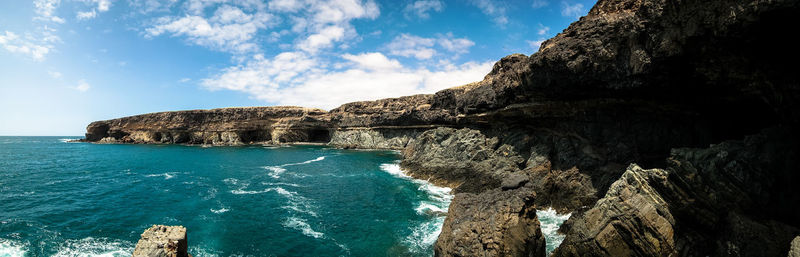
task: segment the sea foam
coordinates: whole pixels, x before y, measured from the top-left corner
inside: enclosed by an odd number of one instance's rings
[[[314,162],[316,162],[324,160],[326,156],[322,156],[311,160],[295,163],[291,163],[274,166],[265,166],[264,168],[271,171],[267,174],[275,179],[279,178],[281,174],[285,172],[287,170],[283,167],[291,166],[308,164]]]
[[[311,237],[318,238],[322,238],[326,235],[323,233],[313,230],[306,220],[296,217],[288,217],[282,224],[284,227],[291,228],[301,231],[305,235]]]
[[[391,163],[381,164],[380,169],[396,177],[409,180],[418,185],[417,189],[426,193],[428,199],[420,200],[415,210],[419,215],[428,217],[426,221],[413,226],[411,234],[406,237],[403,241],[409,247],[412,252],[419,253],[424,253],[430,251],[430,248],[435,242],[441,232],[445,217],[452,199],[451,189],[446,187],[438,187],[425,180],[415,179],[404,173],[399,164],[400,163]]]
[[[8,240],[6,239],[0,238],[0,257],[21,257],[25,256],[26,252],[24,245],[15,241]]]
[[[549,208],[545,210],[537,210],[537,216],[541,224],[541,230],[546,240],[546,247],[548,254],[550,253],[561,244],[565,237],[566,236],[558,232],[559,227],[571,216],[571,213],[565,214],[558,214],[553,208]]]
[[[101,238],[95,238],[89,237],[78,240],[66,240],[60,247],[58,252],[52,256],[57,257],[115,257],[130,256],[135,248],[132,243],[124,241]]]

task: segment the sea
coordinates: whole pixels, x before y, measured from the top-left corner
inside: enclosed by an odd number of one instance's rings
[[[441,230],[452,195],[449,189],[407,176],[399,167],[400,154],[395,151],[344,150],[322,146],[217,146],[102,144],[68,142],[81,137],[0,137],[0,257],[43,256],[130,256],[142,232],[153,224],[180,225],[187,227],[189,251],[194,257],[215,256],[433,256],[433,245]],[[543,230],[550,228],[552,235],[545,231],[550,252],[564,238],[554,232],[565,218],[552,211],[546,219],[547,209],[540,212]]]

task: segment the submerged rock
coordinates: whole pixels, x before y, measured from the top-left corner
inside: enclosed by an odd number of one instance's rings
[[[187,257],[191,256],[188,252],[188,245],[186,228],[182,226],[174,226],[154,225],[141,233],[141,238],[138,242],[134,251],[132,257]]]
[[[545,241],[540,229],[540,225],[534,206],[535,194],[528,188],[504,191],[496,189],[477,194],[465,193],[457,194],[451,204],[441,233],[434,247],[435,256],[521,256],[544,257],[546,252]]]

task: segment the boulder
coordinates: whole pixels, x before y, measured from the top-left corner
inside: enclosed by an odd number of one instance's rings
[[[188,250],[187,251],[188,245],[186,228],[182,226],[153,225],[141,234],[141,238],[138,242],[133,253],[132,257],[189,257]]]

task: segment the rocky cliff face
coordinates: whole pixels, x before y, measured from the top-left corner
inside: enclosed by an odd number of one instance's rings
[[[793,134],[800,121],[800,83],[797,76],[799,52],[785,29],[799,27],[800,1],[789,0],[683,1],[647,0],[599,0],[587,15],[541,46],[540,51],[530,56],[515,54],[502,58],[482,81],[429,94],[346,104],[329,112],[295,107],[238,108],[149,114],[92,123],[87,129],[87,141],[234,144],[256,142],[320,141],[337,147],[403,149],[402,167],[414,176],[452,187],[458,192],[436,247],[438,255],[540,255],[533,208],[551,207],[574,214],[561,230],[568,236],[555,255],[602,256],[672,256],[679,255],[768,256],[785,254],[798,227],[800,192],[791,189],[797,178],[798,142]],[[531,192],[527,197],[513,192]]]
[[[245,108],[226,108],[218,109],[152,113],[102,121],[93,122],[87,128],[86,141],[137,143],[176,143],[199,144],[233,144],[273,142],[277,143],[301,141],[312,142],[325,142],[329,140],[327,121],[323,110],[297,107],[249,107]]]

